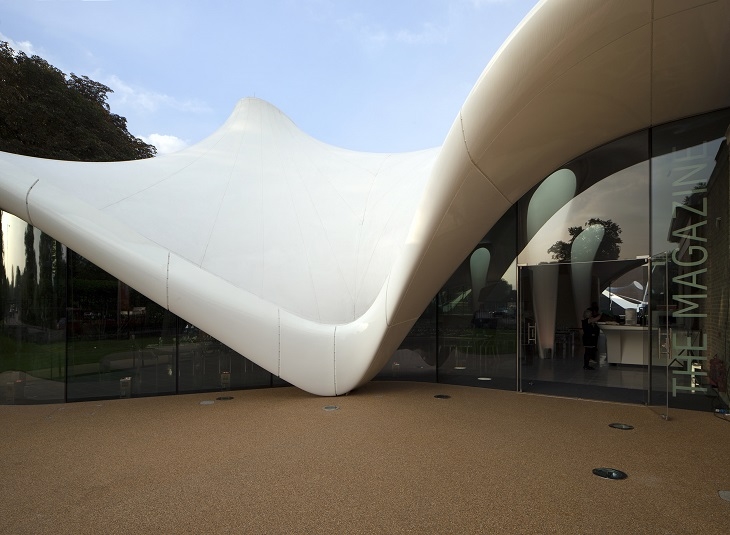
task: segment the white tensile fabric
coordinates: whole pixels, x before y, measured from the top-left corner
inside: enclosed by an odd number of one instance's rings
[[[228,121],[210,137],[187,150],[142,161],[114,163],[76,163],[36,160],[10,155],[5,160],[23,167],[59,189],[129,227],[142,236],[225,281],[305,319],[321,323],[344,323],[352,321],[370,307],[384,282],[405,235],[438,149],[405,154],[374,154],[353,152],[324,144],[305,134],[275,107],[259,99],[241,99]]]
[[[258,99],[241,100],[227,124],[202,143],[178,153],[136,162],[94,163],[59,162],[0,153],[0,206],[51,235],[131,286],[275,374],[310,392],[323,395],[343,394],[373,377],[393,352],[437,290],[500,216],[531,187],[571,158],[617,137],[655,124],[730,105],[730,40],[725,22],[730,19],[730,2],[720,0],[681,7],[650,0],[544,0],[528,15],[489,64],[463,106],[442,147],[408,154],[365,154],[328,146],[307,136],[274,107]]]

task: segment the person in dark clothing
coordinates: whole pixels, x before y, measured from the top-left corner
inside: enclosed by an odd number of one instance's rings
[[[595,369],[589,365],[591,360],[598,362],[598,358],[597,354],[598,350],[598,341],[600,330],[597,323],[601,318],[601,314],[599,310],[598,304],[594,302],[583,314],[582,325],[583,336],[582,337],[582,342],[584,346],[584,370],[591,370]]]

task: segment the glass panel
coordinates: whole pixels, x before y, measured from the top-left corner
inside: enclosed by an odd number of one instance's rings
[[[725,138],[730,122],[730,109],[656,127],[652,135],[652,232],[651,249],[657,268],[652,271],[652,294],[651,321],[657,333],[653,351],[657,365],[663,366],[667,376],[664,381],[652,381],[653,399],[666,397],[668,406],[687,408],[708,409],[727,406],[728,331],[728,220],[728,152]]]
[[[648,132],[640,132],[600,147],[570,162],[548,177],[519,201],[519,263],[525,265],[520,270],[521,386],[523,390],[581,397],[643,402],[647,381],[648,327],[640,324],[639,312],[648,299],[648,272],[644,266],[649,247],[649,175]],[[601,323],[596,342],[586,343],[583,331],[583,317],[594,301],[599,306]],[[632,353],[611,351],[629,339]]]
[[[69,366],[68,396],[70,400],[140,396],[180,392],[213,391],[270,386],[273,382],[271,374],[234,351],[197,327],[184,321],[80,256],[71,253],[68,318],[67,322]]]
[[[500,388],[514,390],[517,386],[517,336],[516,261],[516,226],[517,210],[514,206],[501,218],[444,285],[439,295],[438,340],[440,365],[438,378],[440,382]]]
[[[179,386],[179,392],[240,389],[245,388],[271,386],[272,382],[271,374],[203,331],[193,325],[181,321],[178,340]]]
[[[65,397],[65,331],[63,327],[63,306],[66,290],[66,249],[47,235],[9,214],[0,212],[0,249],[2,253],[0,268],[0,385],[0,402],[8,404],[62,402]]]
[[[438,377],[436,335],[438,326],[437,299],[434,298],[403,341],[398,349],[377,375],[376,379],[405,380],[436,382]]]
[[[399,348],[376,377],[380,379],[401,379],[444,382],[511,389],[516,389],[516,263],[516,208],[512,207],[498,222],[457,269],[423,313]]]
[[[668,357],[670,350],[668,345],[669,337],[669,325],[668,321],[671,316],[667,308],[670,303],[667,299],[669,292],[668,284],[669,278],[668,272],[669,266],[666,253],[652,255],[650,263],[650,293],[647,323],[650,327],[650,344],[651,360],[648,390],[648,403],[660,408],[662,417],[668,417],[668,399],[670,374],[668,368],[670,359]]]
[[[594,150],[565,165],[534,188],[519,201],[519,265],[533,265],[545,262],[560,262],[629,259],[648,255],[649,215],[649,194],[648,133],[642,132],[621,139]],[[589,247],[594,240],[599,240],[595,249]],[[575,242],[582,247],[572,247]]]
[[[643,260],[618,260],[588,264],[548,264],[520,267],[520,294],[522,326],[521,391],[594,399],[639,403],[645,402],[648,379],[648,329],[637,312],[646,300],[645,291],[648,281],[648,270]],[[575,279],[587,273],[594,289],[591,298],[583,308],[577,308],[573,297]],[[555,328],[554,325],[565,325],[577,315],[581,318],[568,328]],[[596,309],[592,310],[591,301],[597,303]]]
[[[141,396],[176,392],[176,374],[175,341],[177,318],[171,313],[102,270],[75,252],[69,255],[69,286],[66,322],[68,345],[68,400]]]

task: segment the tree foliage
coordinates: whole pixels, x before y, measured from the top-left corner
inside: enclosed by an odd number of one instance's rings
[[[0,151],[53,159],[83,161],[118,161],[148,158],[156,155],[156,148],[127,132],[126,119],[110,112],[106,97],[113,91],[108,87],[85,76],[78,76],[72,73],[68,76],[37,55],[29,57],[22,52],[16,52],[5,42],[0,42]]]
[[[67,75],[38,56],[15,51],[5,42],[0,41],[0,151],[36,157],[77,161],[118,161],[148,158],[156,154],[155,147],[145,143],[128,132],[126,119],[110,111],[107,99],[112,89],[85,76]],[[31,226],[25,233],[26,268],[22,276],[17,266],[11,285],[5,274],[2,228],[0,225],[0,321],[4,317],[6,303],[11,297],[22,306],[22,321],[33,323],[40,319],[45,324],[53,324],[55,319],[54,309],[61,305],[54,302],[53,288],[57,288],[56,295],[65,290],[65,263],[58,243],[42,234],[40,242],[40,267],[36,263],[33,231]],[[40,299],[42,319],[35,317]],[[10,296],[11,288],[18,295]]]
[[[594,259],[597,261],[618,259],[620,254],[620,245],[622,242],[620,235],[622,231],[619,225],[613,222],[611,219],[605,220],[598,218],[591,218],[585,223],[585,228],[595,225],[599,225],[604,227],[604,233]],[[584,226],[578,226],[567,229],[571,237],[569,242],[559,241],[554,244],[547,250],[552,255],[553,259],[559,262],[571,262],[572,248],[576,238],[584,231]]]

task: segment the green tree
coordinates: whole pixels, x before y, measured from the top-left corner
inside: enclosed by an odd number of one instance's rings
[[[41,233],[39,243],[39,261],[38,270],[39,274],[38,289],[38,302],[40,309],[40,321],[42,326],[47,327],[51,327],[55,325],[56,321],[56,316],[53,287],[53,246],[54,240],[45,233]]]
[[[53,241],[52,250],[53,281],[54,295],[54,308],[56,312],[56,320],[65,315],[66,297],[67,286],[66,282],[67,270],[66,249],[64,245],[57,241]]]
[[[156,154],[155,147],[145,143],[128,132],[126,119],[111,112],[107,99],[112,89],[85,76],[67,75],[41,58],[14,51],[6,42],[0,41],[0,151],[36,157],[78,161],[117,161],[149,158]],[[52,326],[65,306],[67,260],[64,247],[43,233],[38,244],[40,265],[36,263],[35,242],[33,228],[29,226],[25,234],[26,266],[22,274],[18,268],[12,273],[12,285],[4,275],[4,258],[0,258],[0,320],[10,300],[21,310],[21,320],[27,323]],[[0,229],[0,251],[2,248],[2,229]]]
[[[145,143],[128,132],[125,118],[110,112],[106,97],[113,91],[108,87],[85,76],[78,76],[72,73],[68,76],[38,56],[29,57],[22,52],[16,52],[5,42],[0,42],[0,150],[29,156],[78,161],[117,161],[147,158],[156,155],[155,147]]]
[[[619,258],[620,252],[620,245],[622,242],[620,235],[622,231],[619,225],[609,219],[605,220],[598,218],[591,218],[585,223],[585,228],[595,225],[600,225],[604,227],[604,234],[595,256],[594,260],[614,260]],[[559,241],[552,245],[548,250],[554,260],[561,262],[570,262],[573,244],[575,240],[584,230],[584,226],[578,226],[567,229],[571,237],[569,242]]]
[[[24,323],[33,325],[37,324],[37,265],[35,251],[35,245],[34,228],[27,224],[24,236],[25,252],[25,267],[22,278],[21,311],[21,317]]]

